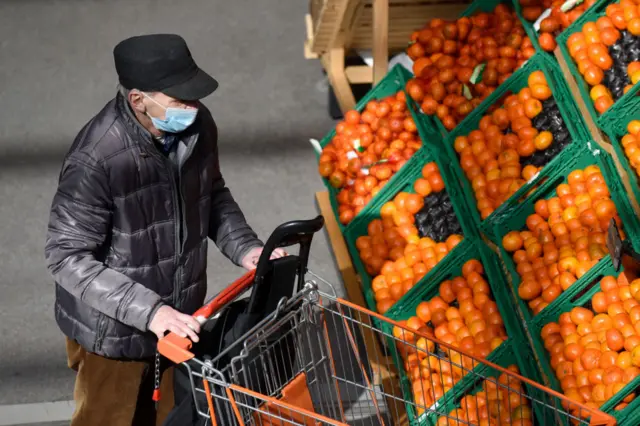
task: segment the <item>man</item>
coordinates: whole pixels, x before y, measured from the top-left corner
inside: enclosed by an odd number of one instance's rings
[[[52,205],[45,250],[48,267],[56,282],[55,318],[67,339],[68,363],[77,373],[74,395],[77,405],[71,426],[88,425],[152,425],[161,422],[167,410],[157,415],[151,395],[159,385],[161,370],[156,353],[157,339],[169,331],[198,340],[199,325],[190,315],[203,304],[206,292],[207,238],[211,238],[228,258],[247,269],[253,268],[264,246],[249,226],[221,176],[218,157],[217,129],[209,111],[198,101],[213,92],[219,84],[196,65],[184,40],[177,35],[159,34],[128,38],[115,47],[114,56],[121,90],[79,133],[65,159]]]

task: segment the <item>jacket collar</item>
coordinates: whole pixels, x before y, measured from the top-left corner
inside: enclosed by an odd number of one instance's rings
[[[124,97],[121,93],[117,93],[116,98],[116,110],[127,126],[127,132],[133,136],[134,141],[143,140],[153,145],[153,135],[142,126],[138,121]]]

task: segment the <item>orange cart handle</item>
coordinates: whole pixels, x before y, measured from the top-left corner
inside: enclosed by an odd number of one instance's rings
[[[202,325],[212,316],[228,304],[233,301],[253,284],[255,276],[255,270],[252,270],[241,277],[214,297],[208,302],[194,313],[193,317]],[[158,352],[178,365],[193,358],[194,354],[190,350],[193,344],[189,338],[180,336],[175,333],[171,332],[158,341]]]

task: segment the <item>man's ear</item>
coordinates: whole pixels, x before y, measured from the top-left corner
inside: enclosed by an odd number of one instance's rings
[[[146,113],[146,107],[143,102],[144,97],[142,93],[136,89],[132,89],[129,93],[128,98],[129,102],[133,109],[142,114]]]

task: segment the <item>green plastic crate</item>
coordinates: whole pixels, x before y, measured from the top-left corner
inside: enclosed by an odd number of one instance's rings
[[[588,108],[591,115],[600,128],[604,128],[613,120],[618,119],[620,111],[625,109],[626,105],[635,97],[640,89],[640,84],[635,84],[631,90],[624,95],[613,105],[619,108],[611,107],[601,115],[596,110],[593,102],[590,97],[590,88],[580,73],[576,64],[570,54],[567,45],[568,38],[577,31],[581,31],[584,24],[588,22],[594,22],[602,16],[605,16],[605,9],[609,4],[619,3],[619,1],[608,0],[604,1],[600,1],[593,6],[575,21],[573,25],[566,30],[557,38],[557,42],[562,54],[568,65],[571,74],[575,77],[580,94]]]
[[[434,269],[434,273],[422,286],[411,292],[411,296],[398,302],[386,315],[394,321],[402,321],[416,315],[416,308],[422,302],[433,298],[439,295],[439,287],[442,282],[462,275],[462,267],[469,259],[479,259],[484,268],[486,280],[489,284],[493,299],[498,306],[509,339],[487,357],[487,361],[497,363],[499,360],[500,348],[510,341],[524,342],[525,336],[522,324],[514,309],[515,307],[513,299],[504,289],[507,285],[503,274],[498,263],[497,255],[493,252],[480,240],[475,240],[466,245],[458,257],[449,261],[445,260],[440,266]],[[468,374],[443,397],[439,404],[462,395],[463,390],[467,388],[475,379],[473,374]],[[404,377],[402,382],[406,400],[411,400],[411,385],[409,379]],[[396,352],[395,359],[401,375],[405,376],[402,360]],[[385,323],[382,330],[388,335],[392,334],[391,324]],[[410,416],[417,417],[411,405],[407,405]],[[483,370],[483,366],[479,364],[474,370],[477,374]],[[392,341],[389,346],[394,346]]]
[[[541,380],[540,373],[533,362],[531,348],[515,340],[505,342],[495,351],[493,363],[505,369],[511,365],[517,365],[520,371],[520,375],[540,384]],[[533,413],[533,423],[539,425],[563,424],[562,419],[550,408],[561,404],[554,397],[545,393],[538,388],[525,383],[524,391],[527,396],[522,399],[527,402]],[[434,408],[434,412],[427,414],[427,425],[436,426],[440,417],[448,417],[449,413],[455,409],[459,408],[463,397],[469,395],[475,395],[483,390],[483,384],[486,378],[496,383],[502,372],[495,368],[484,365],[479,373],[482,377],[478,377],[465,388],[461,394],[439,406]],[[500,405],[501,410],[508,410],[509,406]],[[460,424],[467,424],[467,419],[460,419]],[[454,419],[450,419],[449,424],[455,423]],[[507,391],[504,387],[500,389]]]
[[[507,4],[509,7],[513,7],[510,0],[475,0],[462,12],[461,17],[470,17],[478,13],[485,12],[492,12],[499,3]],[[429,116],[425,114],[421,114],[421,118],[427,126],[431,126],[435,125],[441,135],[445,136],[449,134],[449,130],[447,130],[437,116]],[[458,123],[457,129],[461,123]]]
[[[363,98],[356,105],[355,109],[361,112],[364,110],[368,102],[374,99],[381,99],[395,94],[400,91],[404,92],[406,83],[411,76],[411,73],[399,64],[392,68],[386,76]],[[414,102],[409,101],[410,97],[406,96],[408,100],[408,107],[419,130],[420,136],[426,138],[422,141],[424,145],[430,143],[440,144],[440,141],[434,130],[427,125],[423,120],[418,119]],[[382,189],[356,217],[364,215],[371,205],[375,203],[376,199],[384,198],[385,194],[389,192],[393,192],[397,185],[401,183],[402,175],[405,171],[406,165],[401,170],[393,175],[389,181]],[[329,193],[330,202],[339,227],[342,232],[351,225],[353,221],[345,227],[339,220],[339,213],[337,197],[340,191],[329,184],[328,179],[322,178],[322,180]],[[320,141],[320,146],[323,148],[328,145],[336,134],[335,128]],[[316,151],[316,157],[319,161],[320,155]]]
[[[463,190],[470,205],[470,211],[477,223],[481,224],[482,228],[490,227],[497,217],[509,211],[510,201],[517,199],[531,190],[542,178],[561,166],[562,162],[559,155],[552,159],[531,182],[525,185],[508,200],[500,206],[485,220],[481,219],[473,189],[460,165],[458,156],[454,148],[455,139],[459,136],[466,136],[472,131],[478,129],[481,120],[491,106],[510,93],[517,94],[522,88],[527,87],[529,74],[540,69],[544,74],[573,141],[564,150],[576,144],[577,140],[586,140],[590,138],[587,128],[557,65],[552,62],[543,54],[537,53],[492,94],[484,103],[470,114],[445,140],[445,147],[450,158],[455,173],[459,176]]]
[[[414,193],[413,184],[421,175],[422,168],[425,164],[433,161],[437,163],[439,169],[445,185],[445,189],[448,193],[464,234],[464,240],[451,252],[447,255],[446,259],[450,259],[458,252],[468,239],[477,238],[476,228],[465,214],[466,207],[460,200],[460,191],[457,183],[447,165],[438,155],[430,153],[429,149],[424,149],[417,152],[414,156],[405,166],[405,170],[402,174],[402,183],[396,186],[394,191],[388,191],[381,197],[376,197],[376,203],[368,209],[363,210],[362,214],[350,224],[345,233],[345,240],[355,268],[360,276],[364,295],[369,309],[377,311],[374,293],[371,287],[373,278],[367,272],[363,262],[360,258],[356,243],[358,237],[368,235],[368,225],[372,220],[380,218],[380,210],[385,203],[391,200],[400,192]],[[422,281],[415,285],[414,289],[421,286],[423,281],[428,279],[437,268],[437,266],[425,276]],[[410,296],[412,289],[398,303]]]
[[[522,12],[523,8],[520,4],[520,0],[513,0],[513,5],[519,18],[523,25],[527,34],[531,40],[537,52],[545,52],[549,57],[553,57],[553,55],[543,50],[540,45],[538,40],[539,34],[535,29],[533,23],[527,20],[522,16]],[[572,24],[566,29],[556,36],[556,40],[566,31],[572,31],[577,21]],[[597,7],[601,3],[605,3],[610,0],[599,0],[591,7],[593,8]],[[585,13],[589,11],[588,9]]]
[[[627,128],[628,123],[634,120],[640,120],[640,99],[636,96],[629,100],[630,102],[629,108],[616,115],[616,120],[612,120],[605,128],[607,134],[614,149],[618,160],[627,174],[630,185],[632,191],[629,195],[634,197],[636,201],[640,201],[640,182],[636,172],[631,165],[627,157],[621,144],[621,139],[628,133]]]
[[[541,365],[542,372],[547,378],[552,389],[562,393],[560,384],[550,364],[550,357],[540,336],[543,327],[550,322],[557,322],[561,314],[569,311],[575,307],[591,307],[590,300],[594,294],[600,291],[600,280],[605,276],[609,275],[617,277],[619,273],[614,268],[610,258],[608,257],[587,273],[583,278],[581,285],[573,285],[565,293],[568,297],[563,299],[561,303],[557,304],[551,309],[546,309],[531,322],[530,329],[532,337],[533,349]],[[634,426],[638,424],[638,413],[640,413],[640,398],[634,399],[624,410],[614,411],[615,407],[640,386],[640,376],[626,386],[617,394],[603,405],[600,410],[615,417],[619,426]]]
[[[540,199],[548,199],[554,197],[556,188],[559,184],[567,182],[567,177],[571,171],[595,164],[600,167],[611,195],[623,224],[623,228],[629,240],[637,247],[639,226],[637,217],[634,215],[619,177],[615,171],[612,158],[605,152],[600,150],[591,151],[588,147],[578,145],[565,150],[559,155],[561,167],[549,174],[532,195],[522,200],[511,200],[508,212],[495,219],[489,239],[498,246],[502,265],[511,280],[511,289],[524,316],[525,325],[532,321],[533,316],[526,302],[518,297],[517,290],[520,283],[520,277],[516,270],[516,266],[511,254],[502,247],[502,239],[509,231],[526,229],[526,218],[535,212],[534,207],[535,202]],[[566,301],[569,297],[570,292],[565,291],[561,295],[538,314],[536,318],[548,310],[552,310]],[[572,286],[581,286],[586,280],[586,274]],[[608,255],[598,263],[607,262]]]

